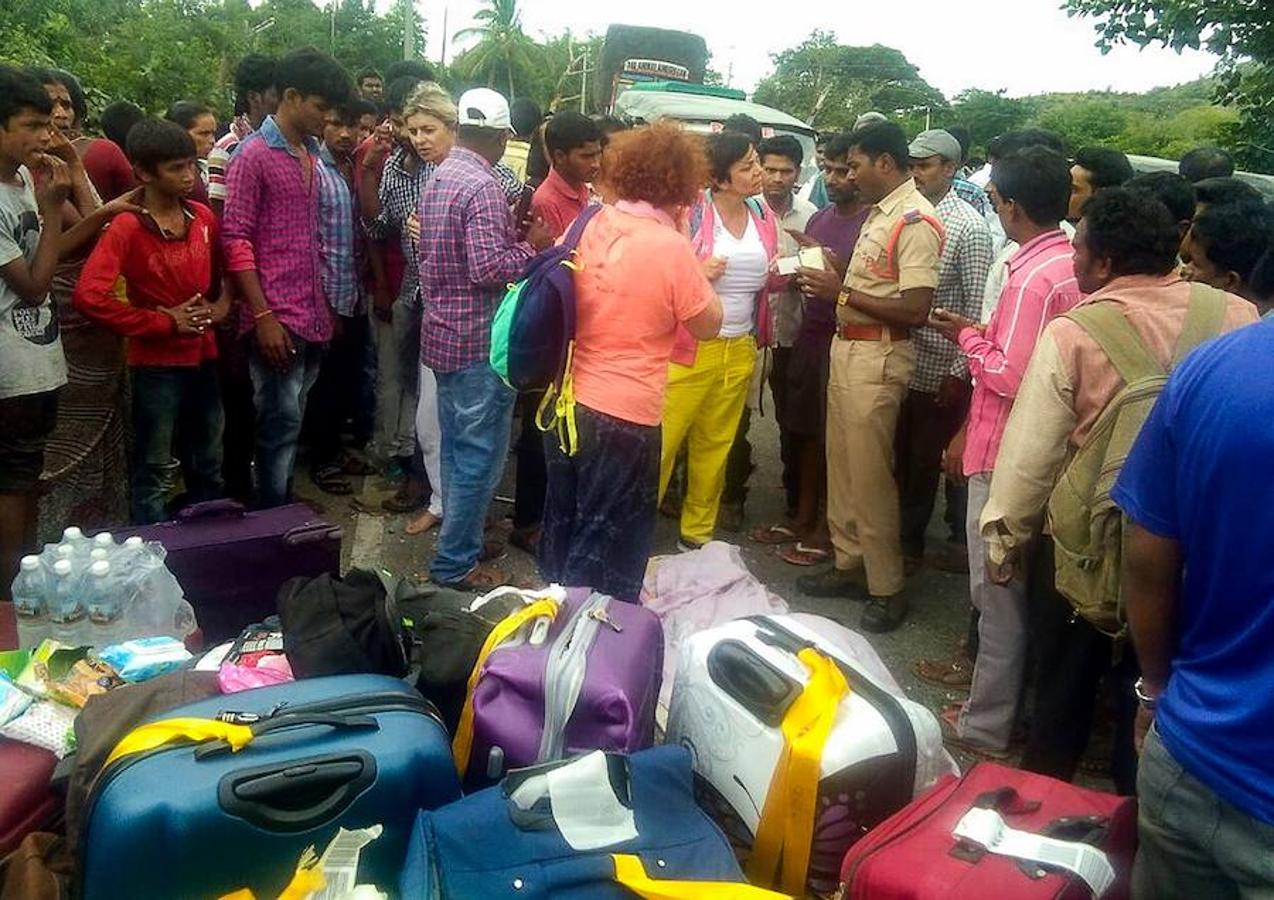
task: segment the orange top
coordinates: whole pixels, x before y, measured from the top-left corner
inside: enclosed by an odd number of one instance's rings
[[[645,204],[620,203],[619,208],[606,206],[590,222],[576,248],[582,268],[576,277],[576,345],[573,367],[576,401],[596,411],[640,425],[655,426],[661,422],[668,365],[677,326],[705,310],[714,293],[687,238],[675,229],[670,219]]]

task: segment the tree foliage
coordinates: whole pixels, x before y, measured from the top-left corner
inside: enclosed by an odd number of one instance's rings
[[[382,15],[377,13],[374,0],[340,0],[335,10],[317,7],[311,0],[270,0],[252,5],[244,0],[43,0],[0,4],[0,59],[21,64],[55,64],[78,75],[95,107],[116,99],[130,100],[150,112],[160,112],[176,99],[192,99],[210,103],[224,115],[231,111],[233,67],[248,52],[282,53],[307,44],[330,52],[352,70],[371,65],[382,69],[402,55],[404,16],[401,2]],[[423,32],[417,22],[417,46],[423,46]]]
[[[834,33],[817,30],[798,46],[773,55],[775,71],[758,85],[755,95],[757,102],[782,109],[824,131],[848,127],[860,113],[872,110],[893,114],[926,107],[946,107],[945,97],[921,77],[917,68],[898,50],[880,45],[855,47],[838,44]]]
[[[1216,85],[1218,100],[1239,110],[1239,121],[1233,131],[1233,145],[1242,165],[1262,171],[1274,171],[1274,4],[1252,0],[1067,0],[1066,7],[1072,15],[1095,18],[1099,45],[1105,51],[1118,44],[1162,45],[1179,51],[1188,48],[1204,48],[1221,56]]]

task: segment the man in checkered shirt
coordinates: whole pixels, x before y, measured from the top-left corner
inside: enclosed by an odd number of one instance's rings
[[[903,551],[906,559],[918,561],[924,557],[925,533],[934,508],[944,449],[963,423],[969,399],[968,375],[960,349],[929,326],[912,333],[918,362],[899,416],[896,446]],[[953,190],[954,177],[963,155],[958,140],[943,129],[922,132],[910,145],[911,172],[921,193],[931,202],[946,231],[933,305],[976,320],[980,317],[983,290],[993,257],[992,238],[984,217]],[[948,485],[948,519],[952,530],[949,542],[963,554],[964,540],[963,486]]]

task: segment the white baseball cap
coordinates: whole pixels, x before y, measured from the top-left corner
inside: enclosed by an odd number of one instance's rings
[[[457,104],[459,125],[510,131],[512,130],[509,105],[505,97],[496,91],[489,88],[476,88],[465,92],[460,98]]]

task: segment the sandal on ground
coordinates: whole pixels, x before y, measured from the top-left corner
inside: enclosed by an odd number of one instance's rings
[[[537,525],[514,528],[511,530],[508,539],[508,543],[534,557],[538,555],[538,549],[542,535],[542,527]]]
[[[782,525],[771,525],[771,526],[753,529],[748,536],[751,541],[763,545],[776,546],[794,543],[798,541],[798,536],[792,529]]]
[[[339,465],[330,464],[319,467],[312,472],[312,480],[316,487],[328,494],[343,496],[351,494],[353,489],[349,482],[345,479],[343,471]]]
[[[440,517],[427,510],[426,511],[410,520],[406,525],[404,529],[404,533],[412,536],[424,534],[438,527],[442,521]]]
[[[961,653],[952,658],[945,660],[920,659],[915,661],[912,668],[914,675],[927,682],[948,688],[958,688],[967,690],[971,686],[973,662]]]
[[[439,583],[441,587],[457,590],[480,593],[484,593],[509,584],[509,576],[499,568],[480,563],[461,579],[455,582]]]
[[[944,741],[947,745],[978,756],[994,760],[1003,760],[1008,758],[1009,754],[1008,750],[998,750],[989,748],[961,737],[958,732],[958,723],[963,703],[953,703],[943,708],[938,717]]]
[[[795,545],[779,553],[779,558],[789,564],[802,567],[810,567],[824,563],[830,560],[831,552],[820,548],[807,546],[803,543],[798,541]]]
[[[377,469],[365,460],[355,454],[349,453],[345,457],[342,463],[342,469],[345,475],[360,477],[370,476],[376,474]]]
[[[392,496],[384,500],[381,505],[386,512],[397,514],[403,514],[415,512],[425,506],[429,499],[428,493],[423,484],[409,480]]]

